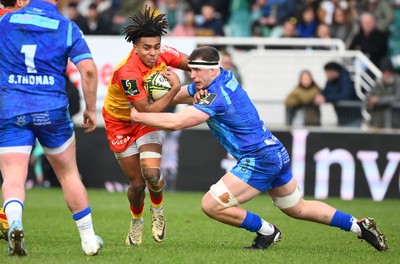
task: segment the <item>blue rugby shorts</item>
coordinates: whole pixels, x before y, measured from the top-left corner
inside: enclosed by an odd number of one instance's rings
[[[42,146],[49,148],[56,148],[64,144],[74,134],[73,125],[68,110],[68,106],[60,109],[35,113],[30,113],[18,116],[8,119],[0,119],[0,147],[34,146],[35,142],[35,138],[37,138]]]
[[[282,146],[281,148],[271,149],[267,148],[260,153],[254,156],[247,156],[239,160],[235,167],[234,166],[230,172],[250,185],[262,192],[265,192],[273,188],[281,186],[289,182],[293,178],[290,168],[290,158],[286,149]]]

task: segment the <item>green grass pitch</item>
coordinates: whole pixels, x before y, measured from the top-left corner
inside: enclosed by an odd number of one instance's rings
[[[78,231],[64,202],[61,190],[57,189],[36,189],[27,191],[23,221],[25,229],[25,242],[28,252],[28,257],[8,257],[7,252],[7,245],[4,240],[0,241],[0,263],[156,263],[273,263],[372,263],[400,263],[400,225],[399,200],[386,200],[382,202],[374,202],[369,199],[358,199],[351,201],[344,201],[337,199],[325,200],[330,204],[359,218],[370,216],[374,217],[379,227],[387,236],[390,250],[385,253],[380,253],[363,241],[358,240],[355,235],[331,227],[289,218],[273,206],[269,197],[261,195],[243,206],[281,228],[283,238],[281,242],[265,251],[248,251],[240,248],[251,244],[254,235],[244,230],[224,225],[208,218],[200,209],[200,202],[203,194],[185,192],[165,193],[164,205],[167,222],[167,235],[164,242],[156,243],[152,238],[150,228],[149,198],[146,196],[145,215],[145,228],[143,236],[143,244],[138,247],[127,247],[124,243],[131,220],[125,193],[108,193],[102,190],[88,190],[96,233],[102,236],[105,244],[99,255],[94,257],[85,257],[81,249]]]

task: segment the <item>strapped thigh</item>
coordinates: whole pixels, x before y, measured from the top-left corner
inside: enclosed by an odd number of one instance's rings
[[[237,199],[229,190],[221,178],[218,182],[210,187],[210,193],[216,201],[217,201],[222,205],[228,208],[229,207],[235,206],[239,204],[239,203]]]

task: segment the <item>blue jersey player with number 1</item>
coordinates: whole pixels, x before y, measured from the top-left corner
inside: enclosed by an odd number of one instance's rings
[[[231,71],[225,71],[219,67],[219,52],[214,48],[205,46],[195,49],[188,58],[190,70],[190,75],[193,81],[187,88],[183,87],[173,100],[177,103],[190,103],[194,96],[194,105],[187,107],[179,113],[147,113],[139,112],[132,108],[131,113],[132,121],[163,129],[176,130],[194,126],[205,121],[222,146],[235,157],[238,163],[215,184],[211,186],[202,201],[202,209],[210,217],[223,223],[245,229],[252,232],[256,232],[256,236],[252,244],[246,249],[265,249],[281,240],[281,231],[275,226],[267,222],[258,215],[244,209],[238,206],[245,203],[261,193],[267,192],[272,199],[275,206],[291,217],[306,220],[337,227],[355,234],[361,239],[365,240],[379,251],[387,251],[386,237],[377,230],[374,218],[366,218],[358,220],[346,213],[340,211],[320,201],[308,201],[303,198],[295,178],[291,174],[289,156],[284,146],[264,125],[255,107],[244,90],[237,81]],[[166,78],[174,86],[179,80],[176,75],[172,75]]]
[[[81,246],[86,255],[96,255],[102,246],[102,239],[94,233],[90,208],[86,190],[80,179],[76,162],[76,149],[73,125],[68,112],[68,101],[66,93],[65,72],[69,57],[81,74],[83,92],[86,108],[83,114],[83,126],[87,132],[94,131],[96,124],[95,111],[97,84],[97,70],[86,42],[78,26],[60,14],[56,6],[57,0],[32,0],[28,6],[13,13],[8,13],[0,18],[0,45],[1,49],[0,56],[0,167],[3,180],[2,193],[4,211],[10,226],[7,234],[9,255],[25,256],[27,252],[25,245],[24,229],[22,223],[22,215],[25,197],[25,189],[30,153],[36,137],[43,147],[47,157],[56,174],[64,193],[65,200],[77,225],[81,239]]]

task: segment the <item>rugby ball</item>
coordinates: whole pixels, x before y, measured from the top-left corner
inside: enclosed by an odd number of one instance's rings
[[[144,83],[144,87],[146,90],[150,98],[155,101],[162,97],[167,93],[170,91],[171,87],[170,83],[158,72],[156,72],[148,77],[145,81]]]

